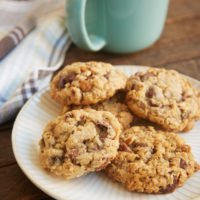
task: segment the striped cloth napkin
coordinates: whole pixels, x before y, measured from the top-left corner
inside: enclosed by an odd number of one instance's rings
[[[48,0],[22,1],[17,2],[13,1],[8,1],[0,0],[0,45],[4,43],[4,48],[0,49],[0,53],[4,54],[8,49],[14,45],[18,45],[15,48],[0,60],[0,124],[14,118],[20,109],[24,104],[35,92],[48,84],[53,74],[63,63],[65,56],[65,54],[71,43],[65,24],[65,15],[63,1]],[[41,5],[34,3],[41,1],[46,10],[38,9],[38,5],[41,9]],[[6,17],[6,13],[8,17],[2,20],[2,16]],[[55,2],[60,2],[59,7]],[[51,8],[47,9],[49,4]],[[37,13],[37,16],[36,16],[32,13]],[[11,17],[16,20],[10,20]],[[36,12],[37,9],[41,11]]]

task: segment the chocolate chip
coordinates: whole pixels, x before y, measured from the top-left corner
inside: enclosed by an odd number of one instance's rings
[[[64,147],[62,149],[64,155],[66,152],[66,147]]]
[[[147,91],[145,95],[147,96],[145,97],[151,98],[156,95],[155,89],[152,87],[150,87]]]
[[[91,140],[86,139],[88,140],[85,140],[82,142],[86,145],[87,142]]]
[[[90,151],[91,149],[88,148],[87,143],[91,140],[86,139],[88,140],[84,140],[83,143],[85,146],[85,148],[87,152],[92,152]],[[95,151],[93,148],[92,150]]]
[[[80,154],[78,149],[68,149],[67,152],[68,155],[74,157],[76,157]]]
[[[76,74],[72,72],[67,75],[67,76],[63,74],[62,76],[61,74],[58,84],[58,89],[60,90],[64,88],[66,83],[70,83],[75,79],[76,75]]]
[[[136,86],[136,82],[134,80],[131,87],[131,90],[134,90]]]
[[[189,114],[189,112],[185,112],[181,111],[181,120],[188,118]]]
[[[119,90],[115,96],[116,96],[116,103],[124,103],[126,95],[126,92],[123,90]]]
[[[96,122],[96,126],[98,130],[100,140],[101,140],[103,143],[105,139],[108,135],[108,128],[109,128],[107,124],[98,122],[97,124]]]
[[[79,154],[80,156],[80,153],[78,149],[67,149],[67,154],[68,154],[70,158],[72,163],[75,164],[77,164],[76,158]]]
[[[151,154],[155,154],[156,153],[156,149],[154,147],[151,151]]]
[[[50,161],[49,159],[50,165],[53,165],[58,162],[60,164],[62,164],[64,161],[64,156],[56,156],[58,155],[50,157]]]
[[[187,167],[187,162],[181,158],[180,161],[180,166],[182,169],[186,169]]]
[[[65,116],[65,120],[67,120],[69,118],[73,118],[73,114],[71,113],[66,113]]]
[[[181,113],[180,116],[181,120],[183,120],[189,117],[189,112],[185,111],[184,109],[180,109]]]
[[[74,89],[71,90],[73,96],[75,96],[76,93]]]
[[[64,88],[65,86],[65,77],[61,75],[61,76],[58,82],[58,89],[60,90]]]
[[[133,152],[129,146],[127,144],[123,142],[124,143],[120,143],[119,148],[118,150],[124,152],[126,152],[133,153]]]
[[[102,132],[107,132],[107,128],[108,129],[106,125],[102,124],[97,124],[97,126],[100,130]]]
[[[54,157],[50,157],[49,162],[50,162],[50,166],[51,165],[55,164],[56,160],[56,156],[52,156]]]
[[[141,76],[140,77],[141,81],[145,81],[146,80],[150,77],[153,77],[155,75],[152,73],[147,73]]]
[[[79,125],[83,126],[86,122],[86,120],[84,119],[80,120],[76,123],[76,126],[81,126]]]
[[[103,76],[107,79],[109,79],[110,76],[110,72],[107,73]]]
[[[166,188],[160,187],[159,192],[160,193],[164,194],[173,192],[176,188],[178,184],[179,180],[179,178],[174,177],[173,184],[170,185],[169,183]]]
[[[72,157],[70,158],[72,163],[76,165],[81,166],[80,163],[78,163],[75,157]]]

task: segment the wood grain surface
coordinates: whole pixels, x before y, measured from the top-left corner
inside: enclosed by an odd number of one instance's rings
[[[157,67],[164,67],[168,69],[175,69],[180,72],[200,80],[200,0],[171,0],[165,27],[160,39],[154,45],[147,49],[139,52],[126,55],[119,55],[100,52],[96,53],[86,52],[72,45],[66,55],[65,64],[69,64],[76,61],[89,61],[91,60],[109,62],[113,64],[138,65],[145,65]],[[14,120],[5,124],[0,126],[0,199],[5,200],[50,200],[52,198],[45,194],[33,185],[25,176],[16,163],[12,150],[11,141],[11,133]]]

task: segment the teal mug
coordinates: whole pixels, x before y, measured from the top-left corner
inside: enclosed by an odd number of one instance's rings
[[[66,0],[67,24],[68,30],[73,42],[78,46],[83,49],[91,51],[97,51],[101,50],[116,53],[126,53],[135,52],[146,48],[152,45],[156,41],[157,41],[162,32],[164,25],[167,13],[169,0]]]

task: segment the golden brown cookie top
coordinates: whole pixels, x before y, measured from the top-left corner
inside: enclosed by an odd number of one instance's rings
[[[152,127],[136,126],[128,129],[121,134],[119,152],[117,156],[106,169],[106,172],[111,178],[120,182],[130,190],[133,191],[149,193],[169,193],[174,191],[178,187],[182,186],[188,178],[192,176],[194,172],[199,169],[199,165],[195,162],[189,145],[187,145],[182,137],[174,133],[166,132],[160,130],[156,130]]]
[[[88,62],[84,63],[82,62],[78,62],[67,66],[57,74],[54,78],[51,83],[51,94],[52,98],[59,102],[60,102],[64,105],[76,104],[77,105],[81,104],[85,105],[97,103],[98,102],[109,98],[114,95],[116,91],[120,89],[124,89],[126,84],[127,79],[126,75],[122,72],[114,68],[111,64],[100,62]]]
[[[200,98],[197,90],[192,86],[188,80],[182,76],[177,72],[173,70],[158,69],[154,68],[151,68],[145,72],[138,72],[130,77],[127,82],[126,88],[127,92],[126,101],[130,109],[137,115],[143,118],[145,118],[160,125],[165,129],[175,131],[175,132],[184,130],[187,131],[193,127],[194,121],[200,118]]]
[[[119,144],[119,135],[121,132],[121,126],[118,121],[111,113],[103,111],[96,111],[91,109],[86,111],[82,110],[75,110],[58,117],[50,122],[46,127],[43,133],[42,138],[40,142],[40,154],[41,162],[42,166],[57,175],[62,175],[68,179],[80,176],[92,171],[97,171],[105,168],[116,155]]]

